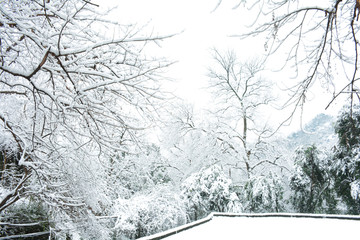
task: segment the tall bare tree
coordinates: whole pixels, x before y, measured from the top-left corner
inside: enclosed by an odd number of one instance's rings
[[[212,106],[207,109],[206,120],[202,121],[191,111],[184,111],[176,117],[174,125],[178,126],[177,134],[181,133],[181,140],[189,137],[196,141],[185,140],[185,144],[179,144],[173,149],[181,156],[187,156],[189,165],[194,165],[198,160],[202,165],[220,164],[229,170],[228,174],[236,181],[249,180],[253,175],[265,173],[269,166],[283,167],[280,162],[281,155],[270,143],[269,139],[274,133],[267,124],[262,111],[268,108],[273,99],[271,92],[271,83],[260,76],[262,68],[261,61],[240,62],[233,50],[223,53],[214,48],[212,56],[213,62],[208,69],[209,83],[209,89],[212,93]]]
[[[238,160],[234,167],[244,170],[248,178],[260,168],[268,164],[277,165],[278,156],[273,159],[268,155],[263,154],[269,149],[267,138],[273,134],[271,129],[261,115],[261,111],[272,102],[273,98],[271,95],[271,85],[267,80],[261,77],[260,73],[262,66],[260,61],[251,61],[244,63],[240,62],[233,51],[221,54],[218,50],[214,50],[213,55],[214,63],[209,70],[210,84],[210,88],[213,92],[214,102],[217,105],[215,114],[218,119],[219,129],[216,135],[226,149],[237,155]]]

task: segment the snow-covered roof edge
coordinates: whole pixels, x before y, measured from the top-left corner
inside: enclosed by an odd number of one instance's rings
[[[314,214],[292,213],[251,213],[253,214],[247,213],[242,214],[236,213],[229,213],[213,212],[206,217],[202,219],[171,229],[152,235],[140,238],[137,240],[157,240],[165,238],[178,233],[192,228],[210,221],[215,217],[247,217],[251,218],[258,217],[278,217],[299,218],[316,218],[331,219],[354,220],[360,221],[360,216],[354,215],[338,215],[318,214]]]

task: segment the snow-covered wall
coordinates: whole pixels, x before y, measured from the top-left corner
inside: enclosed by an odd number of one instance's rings
[[[204,239],[208,240],[215,239],[229,240],[236,239],[316,239],[357,239],[359,235],[360,223],[360,216],[338,215],[297,214],[278,213],[262,214],[239,214],[213,213],[201,220],[151,236],[140,238],[142,240],[155,240],[159,239],[174,240]]]

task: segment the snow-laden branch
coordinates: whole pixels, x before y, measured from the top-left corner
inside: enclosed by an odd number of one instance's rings
[[[37,67],[32,70],[25,72],[27,71],[21,71],[20,69],[16,68],[12,68],[8,66],[0,65],[0,69],[14,76],[19,76],[28,79],[32,78],[42,67],[45,63],[47,59],[50,52],[50,47],[44,51],[43,56],[39,59],[41,59],[41,61],[37,66]]]
[[[57,215],[57,221],[74,222],[79,231],[83,231],[83,225],[98,224],[100,220],[93,218],[93,223],[85,222],[95,215],[104,214],[106,206],[110,206],[113,200],[107,195],[118,190],[111,182],[115,179],[121,179],[118,172],[113,170],[113,157],[117,152],[121,156],[139,151],[142,141],[142,132],[154,124],[155,114],[167,97],[161,86],[161,70],[172,64],[162,59],[153,58],[144,53],[149,42],[155,43],[168,39],[174,35],[146,36],[135,26],[122,26],[112,21],[102,20],[107,17],[98,12],[90,2],[81,0],[55,1],[33,1],[23,2],[9,0],[0,6],[1,53],[0,66],[1,77],[0,84],[0,131],[4,133],[4,141],[0,141],[0,150],[10,149],[14,156],[10,163],[17,168],[13,170],[7,162],[2,170],[6,175],[6,183],[1,194],[0,211],[3,211],[20,199],[29,197],[46,205],[52,213]],[[97,231],[90,234],[92,239],[107,239],[101,235],[107,231]],[[115,28],[112,34],[100,31]],[[85,219],[79,222],[75,219]]]
[[[59,51],[53,50],[51,52],[57,56],[65,56],[83,53],[88,52],[90,52],[96,49],[101,47],[115,45],[123,43],[128,43],[145,42],[149,42],[153,41],[153,42],[165,40],[172,37],[176,35],[177,34],[172,34],[170,35],[160,36],[145,38],[136,38],[138,37],[130,38],[124,38],[120,39],[106,40],[87,46],[71,49],[61,50],[61,54]]]

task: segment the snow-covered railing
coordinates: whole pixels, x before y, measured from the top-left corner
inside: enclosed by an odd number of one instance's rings
[[[155,240],[162,239],[195,227],[201,225],[210,221],[215,217],[242,217],[255,218],[260,217],[262,218],[271,217],[299,218],[333,219],[346,220],[353,220],[360,221],[360,216],[350,215],[338,215],[318,214],[314,214],[292,213],[255,213],[251,214],[247,213],[243,214],[235,213],[229,213],[213,212],[206,217],[200,220],[195,221],[181,226],[159,233],[153,235],[140,238],[137,240]]]
[[[137,240],[153,240],[162,239],[164,238],[178,233],[189,229],[205,223],[211,221],[214,216],[215,213],[211,213],[206,217],[202,219],[186,224],[178,227],[167,230],[163,232],[159,233],[153,235],[140,238]]]
[[[355,220],[359,220],[360,222],[360,216],[354,215],[341,215],[321,214],[314,214],[294,213],[257,213],[249,214],[251,213],[246,214],[232,213],[227,213],[215,212],[208,215],[210,216],[233,217],[280,217],[301,218],[315,218],[334,219]]]

